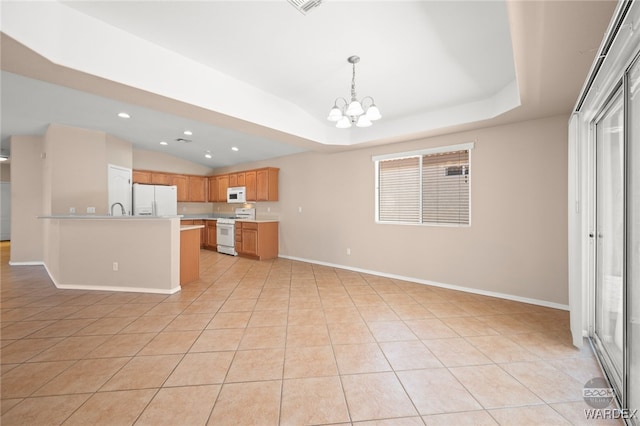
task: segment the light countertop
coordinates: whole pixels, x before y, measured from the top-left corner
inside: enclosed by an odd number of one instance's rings
[[[192,230],[201,229],[205,227],[204,225],[181,225],[180,230],[181,231],[185,231]]]
[[[247,222],[260,223],[279,222],[279,219],[234,219],[238,222]],[[201,220],[212,221],[216,221],[221,218],[184,218],[183,216],[182,220]]]
[[[243,222],[258,223],[262,223],[279,222],[279,220],[277,219],[236,219],[237,222]]]
[[[77,220],[145,220],[159,220],[179,218],[183,217],[179,215],[167,216],[122,216],[100,215],[45,215],[41,216],[38,216],[38,219],[53,219],[70,220],[68,219]]]

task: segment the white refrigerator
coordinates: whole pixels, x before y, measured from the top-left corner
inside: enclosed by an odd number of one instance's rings
[[[177,186],[172,186],[137,184],[133,184],[133,215],[158,216],[172,216],[177,215]]]

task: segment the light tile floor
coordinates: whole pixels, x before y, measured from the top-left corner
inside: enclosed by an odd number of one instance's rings
[[[201,279],[171,296],[133,293],[57,290],[40,266],[8,266],[8,243],[2,243],[1,332],[2,425],[162,425],[254,425],[359,424],[396,425],[587,424],[582,397],[583,384],[601,373],[588,345],[580,351],[569,344],[568,312],[282,259],[260,262],[201,251]]]

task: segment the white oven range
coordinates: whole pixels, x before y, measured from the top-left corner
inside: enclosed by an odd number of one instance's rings
[[[235,249],[235,225],[236,219],[255,220],[255,208],[235,208],[235,218],[221,218],[217,219],[216,227],[217,243],[217,250],[218,252],[236,256],[237,252]]]

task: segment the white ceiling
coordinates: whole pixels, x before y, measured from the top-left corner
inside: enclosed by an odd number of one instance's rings
[[[49,122],[103,130],[132,142],[136,148],[159,150],[214,168],[291,154],[305,150],[345,149],[406,140],[446,132],[565,113],[569,115],[615,7],[615,1],[351,1],[327,0],[304,16],[285,1],[172,1],[2,2],[2,148],[10,134],[41,134]],[[338,130],[325,118],[336,97],[349,97],[351,67],[345,59],[355,54],[362,58],[355,71],[358,96],[373,96],[384,117],[370,128]],[[114,115],[124,109],[133,117],[124,121]],[[202,156],[208,149],[215,157],[209,161]],[[174,142],[180,137],[194,140],[187,144]],[[184,129],[193,130],[193,136],[182,135]],[[159,145],[161,139],[171,143],[166,148]],[[239,146],[240,152],[231,152],[231,146]]]

